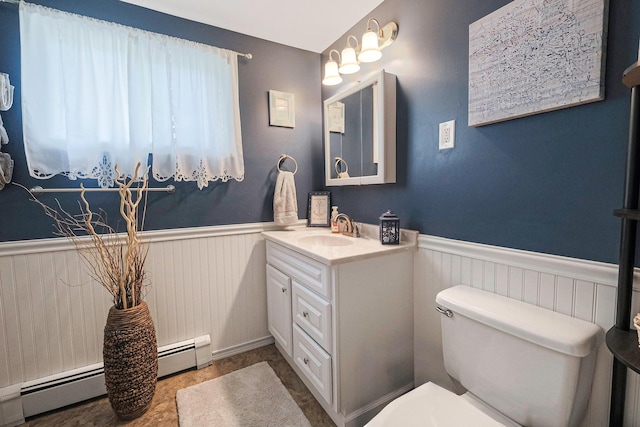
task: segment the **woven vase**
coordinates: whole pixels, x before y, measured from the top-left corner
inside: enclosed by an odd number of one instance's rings
[[[156,388],[158,364],[156,335],[153,321],[146,303],[143,302],[132,308],[122,310],[111,307],[108,314],[104,332],[103,358],[106,387],[110,403],[117,416],[123,420],[131,420],[143,415],[149,408]]]

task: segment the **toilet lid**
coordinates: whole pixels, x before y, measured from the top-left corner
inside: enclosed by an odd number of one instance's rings
[[[428,382],[389,403],[381,412],[364,427],[389,427],[393,426],[412,427],[470,426],[479,427],[504,427],[504,424],[491,417],[473,405],[467,400],[433,383]]]

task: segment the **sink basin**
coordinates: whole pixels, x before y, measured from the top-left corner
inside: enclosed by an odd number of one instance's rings
[[[298,241],[301,244],[311,245],[328,246],[346,246],[354,244],[351,238],[339,235],[307,235],[299,238]]]

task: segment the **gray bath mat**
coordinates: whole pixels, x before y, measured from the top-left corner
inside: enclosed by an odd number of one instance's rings
[[[196,385],[177,391],[176,397],[180,427],[203,427],[207,426],[226,427],[263,427],[270,426],[311,427],[309,422],[267,362],[261,362],[254,365]]]

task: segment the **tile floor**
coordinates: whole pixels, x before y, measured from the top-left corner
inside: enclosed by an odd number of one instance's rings
[[[313,426],[336,426],[281,355],[273,344],[261,348],[216,361],[209,367],[199,370],[188,371],[162,379],[158,382],[151,408],[140,418],[127,422],[119,421],[113,412],[106,397],[100,398],[48,413],[29,418],[23,426],[35,427],[52,426],[117,426],[121,425],[136,426],[178,426],[178,419],[175,398],[177,390],[205,381],[209,380],[262,361],[267,361],[300,407]]]

